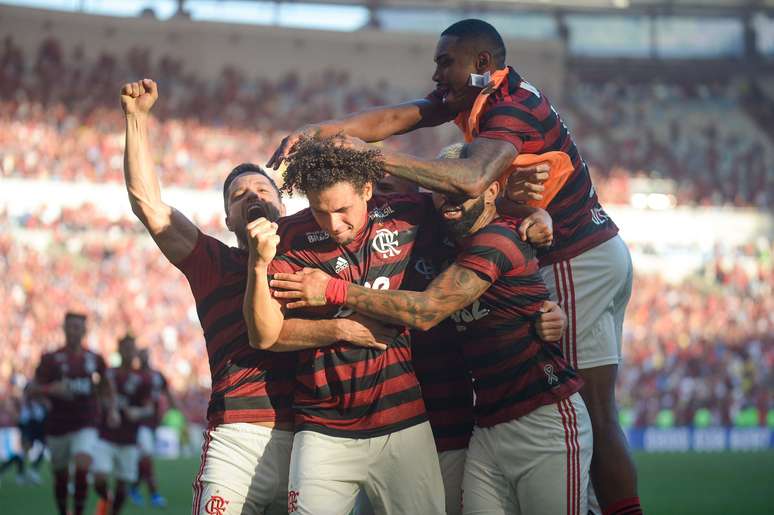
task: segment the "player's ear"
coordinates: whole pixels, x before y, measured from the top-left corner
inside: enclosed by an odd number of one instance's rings
[[[373,185],[370,181],[363,186],[362,195],[365,200],[368,201],[372,198],[373,194]]]
[[[481,51],[478,55],[476,66],[478,72],[481,73],[485,71],[489,70],[492,64],[492,55],[486,51]]]
[[[488,188],[484,192],[484,198],[485,204],[494,204],[500,192],[500,185],[499,181],[495,181],[490,184]]]

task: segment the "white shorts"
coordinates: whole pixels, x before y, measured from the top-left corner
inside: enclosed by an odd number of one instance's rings
[[[95,453],[94,450],[99,439],[97,429],[89,427],[61,435],[57,436],[47,436],[46,442],[51,454],[51,462],[53,470],[60,470],[68,467],[71,460],[76,454],[86,454],[94,458]]]
[[[463,482],[463,514],[468,515],[587,515],[587,492],[593,443],[591,422],[582,399],[578,393],[555,404],[543,406],[520,418],[488,428],[475,427],[468,451]]]
[[[137,440],[141,456],[153,456],[155,452],[155,430],[147,426],[140,426],[138,432]]]
[[[462,503],[461,494],[462,482],[467,452],[467,449],[458,449],[438,453],[440,467],[445,494],[446,515],[460,515]],[[374,511],[368,498],[363,489],[358,494],[353,515],[373,515]]]
[[[433,436],[428,421],[387,435],[361,439],[334,437],[311,431],[301,431],[295,435],[291,461],[287,513],[301,515],[348,515],[353,508],[359,491],[363,489],[371,502],[374,512],[379,515],[405,515],[409,514],[444,515],[444,494],[439,464]]]
[[[102,474],[107,476],[113,473],[116,479],[132,483],[136,482],[138,477],[139,449],[137,445],[125,445],[117,444],[101,439],[97,440],[91,471],[96,474]]]
[[[617,234],[609,240],[567,261],[561,261],[539,269],[553,300],[558,303],[566,313],[568,320],[568,328],[561,342],[563,352],[569,364],[578,370],[621,363],[622,330],[625,311],[631,295],[633,274],[631,257],[625,243]]]
[[[229,423],[205,430],[200,468],[193,484],[193,515],[278,515],[287,513],[287,490],[288,472],[293,434],[291,431],[279,430],[248,423]]]

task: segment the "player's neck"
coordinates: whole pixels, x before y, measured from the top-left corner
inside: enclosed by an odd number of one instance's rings
[[[484,210],[477,220],[471,228],[468,235],[472,235],[488,225],[499,216],[493,204],[486,204]]]
[[[73,354],[82,352],[84,350],[81,342],[72,343],[68,342],[65,342],[65,350],[69,353],[73,353]]]

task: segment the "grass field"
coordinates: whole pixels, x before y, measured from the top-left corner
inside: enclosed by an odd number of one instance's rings
[[[641,497],[647,514],[687,515],[692,514],[755,515],[774,514],[774,452],[757,453],[675,454],[638,454],[636,458],[639,469]],[[122,515],[160,514],[190,514],[191,482],[198,465],[198,458],[173,461],[157,461],[156,472],[162,493],[167,497],[170,506],[165,510],[140,509],[127,503]],[[15,484],[12,472],[6,473],[0,485],[0,515],[46,515],[55,513],[49,474],[46,470],[44,485],[19,487]],[[87,515],[93,515],[96,495],[91,492]]]

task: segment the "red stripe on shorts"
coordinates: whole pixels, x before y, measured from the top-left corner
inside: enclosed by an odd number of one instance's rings
[[[568,418],[568,414],[565,414],[564,399],[557,403],[558,409],[562,419],[562,422],[565,434],[565,444],[567,453],[566,476],[567,515],[573,515],[571,508],[573,504],[572,499],[573,493],[573,489],[571,486],[571,476],[573,468],[571,465],[572,461],[572,448],[570,440]]]
[[[201,480],[204,470],[208,451],[211,440],[211,431],[209,428],[204,435],[204,440],[202,448],[202,453],[200,467],[194,483],[194,497],[192,505],[192,515],[200,515],[200,509],[201,495],[203,490],[203,486]]]
[[[580,502],[581,494],[580,489],[581,485],[580,476],[580,449],[578,437],[579,430],[578,425],[577,413],[573,404],[570,398],[567,398],[566,401],[570,415],[573,432],[572,438],[575,451],[573,457],[574,458],[573,462],[575,482],[574,486],[577,496],[576,494],[574,509],[576,515],[580,515]]]
[[[570,291],[570,299],[572,310],[572,314],[571,318],[572,322],[572,330],[571,334],[572,342],[572,366],[577,369],[578,368],[577,351],[576,315],[576,303],[572,268],[570,260],[566,261]],[[571,356],[566,356],[569,361]]]

